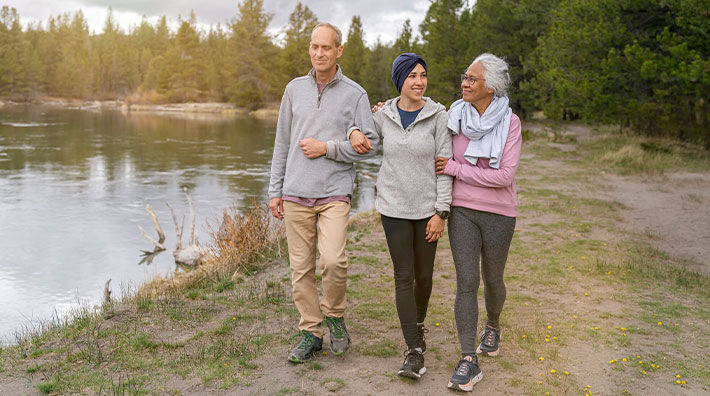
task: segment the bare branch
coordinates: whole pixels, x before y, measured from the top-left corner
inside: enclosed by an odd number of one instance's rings
[[[156,230],[158,234],[159,238],[158,242],[161,244],[165,241],[165,235],[161,227],[155,214],[152,209],[151,205],[147,203],[146,208],[153,221]]]
[[[195,215],[193,207],[193,203],[186,187],[182,189],[184,190],[189,205],[191,221],[191,230],[190,234],[189,245],[196,245],[195,234]]]
[[[142,235],[147,238],[147,239],[153,243],[157,250],[166,250],[163,244],[159,242],[154,240],[151,236],[149,236],[147,232],[139,225],[138,227]]]
[[[166,204],[169,208],[170,209],[175,228],[177,241],[176,244],[176,250],[180,250],[182,247],[182,234],[184,226],[184,215],[181,216],[181,218],[180,225],[178,225],[177,217],[173,209],[168,202]]]

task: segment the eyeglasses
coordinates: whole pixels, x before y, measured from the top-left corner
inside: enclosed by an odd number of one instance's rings
[[[485,81],[485,79],[483,78],[479,78],[471,76],[469,76],[465,74],[461,74],[460,76],[462,84],[465,81],[469,83],[470,85],[474,85],[477,81]]]

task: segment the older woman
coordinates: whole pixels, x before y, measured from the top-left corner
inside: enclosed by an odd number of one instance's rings
[[[423,354],[426,350],[424,339],[424,323],[432,288],[432,280],[437,241],[443,233],[445,220],[449,214],[452,179],[448,176],[435,174],[434,158],[451,156],[452,138],[448,125],[448,116],[444,106],[424,96],[427,86],[427,65],[423,58],[413,53],[403,53],[394,60],[392,67],[392,81],[401,96],[388,100],[374,116],[375,124],[382,140],[383,154],[381,167],[378,173],[376,207],[380,215],[393,265],[396,307],[407,349],[402,367],[398,371],[399,375],[416,379],[426,372]],[[355,151],[364,149],[353,144]]]
[[[507,62],[487,52],[477,57],[461,77],[462,99],[454,103],[449,110],[449,127],[454,131],[452,159],[436,158],[437,174],[454,176],[451,212],[448,226],[451,248],[457,275],[457,289],[455,301],[455,316],[462,357],[448,384],[449,388],[470,392],[475,384],[483,378],[475,353],[498,356],[501,336],[500,318],[506,295],[503,274],[515,226],[517,211],[515,176],[520,156],[522,140],[520,119],[511,111],[506,93],[510,82]],[[477,295],[481,273],[483,277],[487,320],[478,348],[476,337],[478,314]]]

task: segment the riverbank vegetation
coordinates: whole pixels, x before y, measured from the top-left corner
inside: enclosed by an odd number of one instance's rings
[[[360,16],[354,15],[345,37],[345,53],[340,62],[345,73],[366,88],[373,103],[397,95],[389,82],[391,60],[399,53],[412,50],[422,54],[429,63],[429,95],[448,106],[459,95],[459,75],[482,51],[504,56],[512,65],[513,88],[510,94],[515,111],[525,117],[542,110],[548,118],[608,122],[653,136],[665,136],[710,145],[710,105],[707,99],[710,88],[710,34],[707,3],[691,0],[596,1],[584,0],[543,0],[497,1],[433,0],[418,28],[406,20],[395,42],[383,43],[374,32],[365,32]],[[135,103],[156,103],[198,101],[229,102],[254,109],[279,100],[285,84],[294,77],[305,74],[311,66],[306,49],[312,27],[319,18],[305,5],[298,2],[277,38],[266,31],[273,16],[264,9],[263,0],[243,0],[238,3],[236,14],[226,25],[211,26],[207,31],[197,28],[194,14],[178,21],[178,30],[172,31],[165,16],[152,23],[146,20],[124,32],[117,24],[110,10],[102,32],[90,33],[82,11],[50,17],[48,21],[21,26],[18,11],[4,6],[0,15],[0,96],[26,101],[40,95],[89,99],[122,99]]]
[[[654,248],[655,237],[624,227],[627,208],[603,195],[605,174],[641,178],[647,183],[663,183],[664,173],[710,170],[710,160],[704,150],[667,139],[639,137],[606,129],[581,135],[568,132],[579,124],[550,123],[524,129],[525,149],[518,172],[520,212],[506,272],[508,297],[502,320],[504,332],[501,357],[480,359],[485,378],[475,388],[481,394],[507,393],[532,395],[573,394],[595,395],[700,394],[710,390],[707,355],[710,337],[710,276],[688,270],[688,263]],[[71,321],[23,336],[15,346],[0,348],[0,388],[14,395],[39,391],[50,394],[203,394],[213,392],[272,395],[337,393],[436,394],[443,392],[459,355],[452,306],[455,293],[455,272],[446,235],[438,247],[433,293],[427,320],[427,375],[417,383],[396,376],[404,346],[395,308],[391,264],[377,213],[358,214],[349,224],[347,249],[349,257],[347,325],[353,339],[353,348],[341,357],[331,356],[328,349],[309,364],[288,365],[285,355],[298,338],[295,330],[299,315],[292,302],[288,263],[279,236],[247,237],[241,224],[263,230],[268,214],[263,211],[240,218],[230,215],[214,233],[220,263],[230,261],[229,257],[248,257],[235,277],[230,268],[175,287],[127,295],[95,311],[79,311]],[[240,254],[244,238],[269,242]],[[599,160],[624,150],[629,161]],[[638,159],[651,158],[654,166],[639,169]],[[686,204],[692,202],[679,189],[677,200]]]

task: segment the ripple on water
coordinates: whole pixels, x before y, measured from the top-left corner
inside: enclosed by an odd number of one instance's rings
[[[14,127],[19,128],[42,127],[47,126],[60,125],[67,124],[65,123],[51,123],[31,122],[2,122],[2,125]]]

